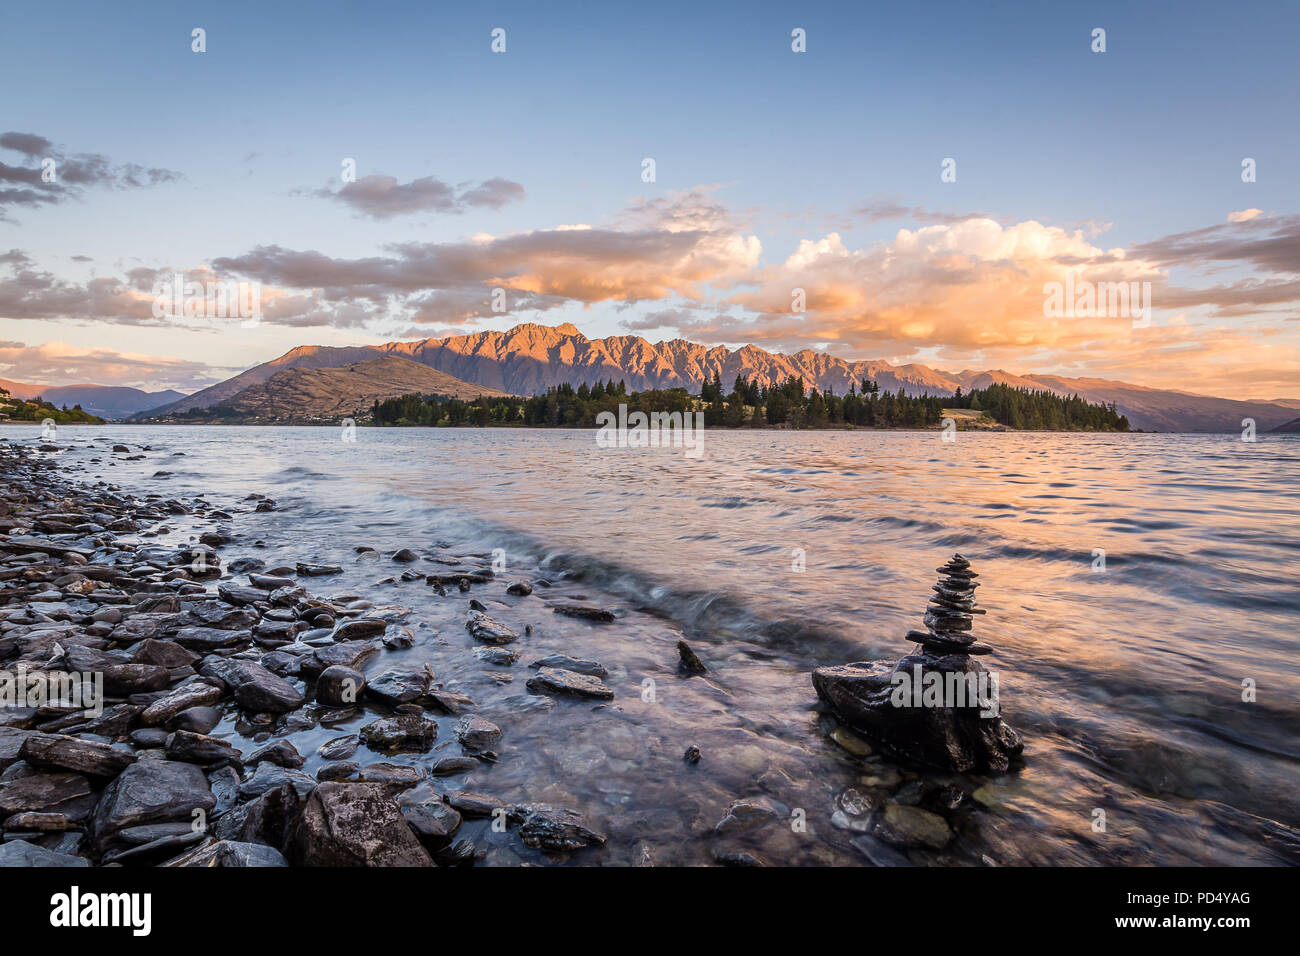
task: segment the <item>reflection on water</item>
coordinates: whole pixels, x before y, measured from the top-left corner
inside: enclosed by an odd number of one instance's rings
[[[936,563],[961,550],[983,576],[977,633],[996,648],[1004,715],[1027,739],[1027,767],[999,780],[925,775],[981,795],[958,816],[959,836],[946,851],[911,851],[916,863],[1278,863],[1296,857],[1300,673],[1296,649],[1300,609],[1300,441],[1290,437],[1244,443],[1234,436],[963,434],[945,444],[935,432],[707,433],[703,457],[691,459],[674,450],[598,449],[589,432],[361,429],[349,444],[332,428],[61,428],[68,455],[111,483],[170,496],[200,493],[221,504],[261,491],[280,502],[277,513],[239,517],[227,558],[255,554],[272,562],[342,562],[349,573],[308,587],[325,594],[345,591],[412,608],[420,643],[369,665],[425,662],[507,731],[499,764],[436,785],[580,807],[610,836],[609,845],[574,862],[704,862],[742,848],[775,863],[865,863],[863,838],[830,823],[835,797],[850,785],[885,797],[909,776],[875,755],[864,764],[829,741],[807,674],[816,665],[903,655],[931,590]],[[353,554],[362,545],[463,555],[507,550],[510,579],[546,577],[556,585],[524,600],[505,596],[503,581],[441,599],[421,583],[377,585],[395,566]],[[600,660],[618,696],[608,705],[545,700],[526,693],[527,663],[552,652]],[[471,595],[508,624],[536,626],[513,669],[477,660],[463,623]],[[766,795],[779,813],[806,812],[806,834],[780,823],[737,835],[710,834],[731,800]],[[604,627],[557,617],[546,604],[579,596],[616,609],[621,619]],[[478,823],[465,832],[492,848],[487,862],[506,864],[540,856]],[[709,678],[678,677],[674,644],[684,635],[712,668]],[[114,441],[151,445],[146,461],[109,463]],[[356,727],[312,730],[300,750]],[[439,756],[456,751],[449,717],[441,728]],[[705,754],[695,767],[680,758],[690,744]],[[1095,809],[1106,810],[1107,832],[1092,831]],[[1244,680],[1257,686],[1257,701],[1242,702]],[[805,571],[793,571],[794,549],[804,551]]]

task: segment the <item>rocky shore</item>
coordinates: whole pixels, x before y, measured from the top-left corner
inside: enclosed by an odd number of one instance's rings
[[[483,856],[482,848],[458,834],[464,819],[486,818],[530,848],[563,855],[602,845],[606,839],[573,808],[542,803],[508,803],[480,793],[437,790],[434,778],[496,761],[502,728],[474,711],[474,700],[444,688],[431,667],[375,667],[376,659],[415,642],[405,606],[377,606],[354,595],[316,596],[304,584],[340,573],[340,567],[307,563],[269,568],[253,557],[222,564],[233,515],[202,498],[135,497],[103,482],[91,487],[62,477],[52,456],[15,444],[0,445],[0,865],[87,866],[470,865]],[[529,691],[597,701],[613,698],[599,663],[552,656],[534,663]],[[488,664],[513,664],[516,631],[490,618],[473,599],[466,626]],[[464,592],[495,577],[486,566],[427,576],[407,569],[414,553],[383,555],[406,580],[424,577],[431,589]],[[364,720],[357,732],[337,735],[319,747],[320,769],[310,776],[294,739],[304,732],[358,717]],[[431,715],[455,717],[459,754],[430,759],[423,768],[382,758],[431,751],[439,730]],[[213,730],[229,721],[254,747],[241,750]],[[253,514],[275,511],[274,501],[251,493],[240,510]],[[602,608],[558,607],[558,612],[603,621]],[[181,536],[178,527],[194,532],[180,545],[161,543]]]

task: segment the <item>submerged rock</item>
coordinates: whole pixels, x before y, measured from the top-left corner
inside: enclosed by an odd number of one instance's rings
[[[514,630],[480,612],[473,612],[465,625],[472,637],[485,643],[497,645],[508,644],[518,639],[518,635]]]
[[[542,667],[534,677],[528,679],[526,685],[529,690],[539,693],[552,692],[591,699],[608,700],[613,699],[615,693],[602,681],[596,677],[558,668]]]

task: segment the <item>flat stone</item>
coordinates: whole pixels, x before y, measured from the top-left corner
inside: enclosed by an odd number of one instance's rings
[[[392,706],[414,702],[425,696],[430,682],[430,672],[422,668],[390,668],[369,681],[366,686],[366,696]]]
[[[189,824],[193,822],[196,809],[208,814],[216,804],[202,769],[193,764],[164,760],[138,760],[113,779],[100,798],[89,823],[89,837],[101,853],[122,847],[119,832],[130,828],[153,824],[182,822]]]
[[[230,658],[214,658],[205,663],[199,672],[205,676],[219,680],[232,691],[238,704],[247,711],[257,713],[284,713],[302,706],[304,699],[301,693],[291,684],[255,661]]]
[[[529,690],[540,693],[551,692],[591,699],[609,700],[614,698],[614,692],[597,677],[557,668],[542,667],[534,677],[528,679],[526,685]]]
[[[0,845],[0,867],[21,867],[25,868],[36,867],[90,867],[90,861],[82,857],[55,852],[21,840],[10,840]]]
[[[369,749],[384,752],[424,752],[430,749],[437,736],[437,723],[423,716],[412,714],[400,714],[392,717],[377,720],[362,727],[359,732],[360,739]]]
[[[476,751],[483,751],[489,749],[503,738],[503,731],[495,724],[482,718],[473,716],[463,717],[458,725],[455,732],[457,739],[467,750]]]
[[[941,816],[917,807],[891,803],[886,805],[881,821],[876,826],[875,835],[886,842],[898,846],[925,846],[935,849],[942,849],[950,841],[952,834],[947,823]]]
[[[597,623],[612,623],[615,619],[615,614],[610,610],[586,605],[566,604],[552,607],[553,612],[561,615],[591,621]]]
[[[506,625],[496,621],[485,614],[476,612],[472,614],[466,624],[467,629],[472,637],[485,643],[497,645],[508,644],[518,639],[518,634]]]
[[[553,654],[533,662],[529,666],[535,669],[543,667],[561,669],[594,677],[603,678],[608,675],[607,669],[598,662],[589,660],[577,659],[561,654]]]
[[[20,756],[31,765],[48,769],[63,770],[92,777],[110,779],[116,776],[135,761],[135,754],[108,745],[63,735],[38,733],[27,737],[20,750]]]
[[[161,725],[182,711],[193,707],[213,704],[220,700],[224,692],[222,687],[200,681],[195,681],[176,688],[158,700],[146,707],[140,715],[141,723],[147,726]]]

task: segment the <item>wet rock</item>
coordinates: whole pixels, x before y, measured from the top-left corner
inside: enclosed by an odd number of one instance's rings
[[[233,692],[236,700],[241,707],[250,712],[286,713],[303,705],[303,696],[294,686],[255,661],[228,658],[208,660],[199,671],[203,675],[220,681]]]
[[[464,817],[469,818],[482,818],[491,817],[497,810],[504,810],[509,811],[510,805],[496,797],[476,792],[460,790],[448,792],[445,797],[448,803]]]
[[[486,663],[498,666],[512,666],[518,659],[518,654],[503,647],[493,646],[484,646],[475,648],[474,653],[477,658]]]
[[[739,800],[731,804],[722,818],[714,827],[714,832],[722,835],[753,830],[773,822],[780,816],[780,812],[774,802],[767,798],[760,797],[747,800]]]
[[[129,828],[152,824],[182,822],[192,824],[195,810],[209,813],[216,803],[201,768],[193,764],[157,759],[136,761],[115,778],[103,792],[89,822],[89,838],[101,853],[121,847],[120,832]]]
[[[533,589],[531,585],[526,582],[521,581],[510,584],[506,590],[508,594],[515,596],[527,596],[533,594]]]
[[[316,697],[319,702],[328,706],[338,707],[355,704],[360,698],[361,692],[366,686],[366,679],[361,672],[345,665],[334,665],[325,669],[317,679],[316,690]]]
[[[457,739],[466,750],[473,751],[484,751],[490,749],[503,738],[503,732],[496,724],[479,717],[469,716],[462,719],[458,725],[455,732]]]
[[[481,765],[480,761],[471,757],[457,756],[439,758],[430,766],[430,773],[434,776],[449,776],[478,769]]]
[[[541,667],[536,676],[528,679],[526,685],[529,690],[538,693],[557,693],[589,699],[609,700],[614,698],[614,692],[597,677],[557,668]]]
[[[397,804],[380,785],[330,782],[320,784],[310,795],[294,828],[290,841],[290,858],[298,865],[321,866],[430,866],[433,862],[403,817]]]
[[[502,645],[510,643],[518,639],[518,634],[507,626],[484,614],[475,612],[471,615],[465,626],[472,637],[485,643],[497,645]]]
[[[248,758],[247,763],[254,764],[265,761],[284,767],[292,769],[299,769],[304,765],[305,761],[292,742],[285,739],[279,739],[271,742],[255,750]]]
[[[554,613],[569,617],[586,620],[597,623],[612,623],[615,619],[615,614],[610,610],[585,605],[565,604],[552,607]]]
[[[300,798],[305,798],[316,785],[316,781],[308,775],[299,771],[285,768],[273,763],[264,761],[256,764],[252,774],[239,785],[239,797],[245,800],[257,798],[270,791],[287,786],[292,788]]]
[[[582,814],[572,809],[543,804],[526,804],[513,808],[511,815],[523,817],[518,832],[522,841],[530,847],[551,852],[572,852],[588,847],[605,845],[606,838],[601,834],[587,827]]]
[[[218,649],[248,643],[252,637],[247,631],[197,626],[181,627],[172,639],[183,647],[205,653]]]
[[[162,667],[170,670],[193,665],[200,660],[199,656],[170,641],[162,641],[154,639],[143,639],[131,648],[131,657],[134,662]]]
[[[175,688],[161,698],[147,706],[140,716],[141,723],[147,726],[156,726],[164,723],[181,712],[192,707],[212,704],[220,700],[224,692],[221,687],[201,681],[195,681]]]
[[[210,868],[239,867],[288,867],[288,862],[280,852],[271,846],[227,840],[212,840],[162,864],[165,867],[187,867]]]
[[[209,627],[225,630],[246,630],[258,624],[258,614],[246,607],[232,607],[217,601],[202,601],[188,605],[185,623],[196,626]]]
[[[391,556],[393,561],[401,563],[409,563],[419,560],[418,554],[412,550],[404,548],[397,551]]]
[[[338,627],[333,634],[334,638],[337,642],[360,640],[384,633],[388,626],[387,622],[378,618],[364,617],[347,621]]]
[[[296,566],[296,571],[299,576],[327,576],[342,573],[342,567],[335,565],[324,565],[303,563],[299,562]]]
[[[93,807],[96,799],[85,777],[71,773],[55,772],[33,774],[19,778],[0,787],[0,818],[26,812],[49,813],[60,813],[73,820],[83,819]]]
[[[680,640],[676,643],[679,656],[679,670],[688,674],[700,674],[707,673],[707,668],[698,657],[685,640]]]
[[[425,695],[430,682],[430,673],[427,669],[407,668],[391,668],[378,675],[367,684],[366,691],[368,697],[393,707],[417,701]]]
[[[952,834],[946,821],[938,815],[917,807],[892,803],[885,806],[882,818],[875,828],[875,835],[886,842],[898,846],[924,846],[934,849],[942,849],[950,841]]]
[[[228,742],[212,736],[185,730],[178,730],[169,735],[165,743],[165,749],[169,759],[205,765],[241,762],[242,754]]]
[[[969,629],[973,605],[974,574],[960,554],[939,570],[947,577],[934,587],[937,595],[926,614],[930,632],[909,632],[908,638],[921,644],[920,650],[894,663],[883,661],[817,668],[811,677],[818,695],[844,723],[904,759],[955,771],[1003,772],[1020,759],[1024,747],[1019,735],[1002,721],[990,677],[974,656],[990,650],[975,643]]]
[[[221,713],[217,708],[205,706],[190,708],[179,713],[164,724],[168,731],[184,730],[196,733],[207,734],[221,722]]]
[[[602,678],[608,675],[606,668],[598,662],[587,660],[577,659],[560,654],[553,654],[533,662],[529,666],[535,669],[544,667],[561,669],[581,674]]]
[[[871,745],[846,728],[840,726],[831,734],[831,738],[845,750],[851,754],[862,757],[871,755],[873,751]]]
[[[696,746],[692,745],[687,748],[683,755],[683,759],[686,763],[694,765],[699,763],[702,757],[700,749]]]
[[[400,714],[395,716],[374,721],[362,727],[359,732],[360,739],[369,749],[384,752],[423,752],[429,750],[437,736],[437,724],[425,717],[413,714]]]
[[[107,745],[64,735],[38,733],[27,736],[21,747],[20,756],[33,766],[82,774],[87,776],[108,779],[115,777],[135,761],[135,754]]]
[[[444,849],[450,845],[462,822],[461,814],[448,804],[439,799],[413,804],[402,804],[400,808],[401,814],[423,845],[430,850],[436,852]]]
[[[326,760],[344,760],[353,755],[360,745],[360,739],[354,734],[349,734],[326,742],[317,749],[317,754]]]
[[[300,673],[305,678],[314,680],[327,668],[339,664],[359,671],[365,662],[380,651],[376,646],[366,641],[349,641],[318,648],[301,662]]]
[[[90,866],[90,861],[82,857],[53,851],[21,840],[10,840],[0,845],[0,867],[83,867]]]
[[[382,644],[391,649],[406,649],[415,645],[415,633],[408,627],[397,627],[386,633],[382,639]]]

